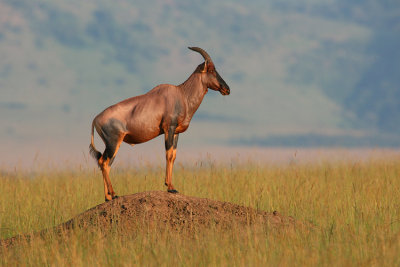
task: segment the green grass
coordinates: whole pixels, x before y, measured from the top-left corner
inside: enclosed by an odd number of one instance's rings
[[[102,266],[106,265],[123,266],[169,266],[173,265],[184,266],[278,266],[326,265],[345,266],[400,266],[400,160],[372,160],[360,163],[340,162],[319,164],[259,165],[248,163],[241,165],[221,165],[215,162],[205,162],[190,166],[177,165],[174,174],[174,184],[182,194],[226,201],[268,211],[276,210],[285,215],[292,216],[298,220],[311,222],[317,226],[312,232],[299,229],[292,231],[257,231],[250,228],[240,233],[234,229],[222,232],[214,229],[199,231],[189,237],[181,233],[163,230],[140,231],[136,236],[113,233],[106,235],[97,229],[90,232],[76,231],[71,235],[63,238],[53,237],[34,240],[9,249],[0,249],[0,265],[35,265]],[[21,233],[27,233],[56,225],[102,202],[104,197],[101,174],[97,169],[75,169],[70,171],[54,170],[31,172],[2,173],[0,179],[0,238],[6,238]],[[119,195],[154,190],[164,190],[163,183],[164,167],[142,167],[138,169],[113,169],[111,174],[114,187]]]

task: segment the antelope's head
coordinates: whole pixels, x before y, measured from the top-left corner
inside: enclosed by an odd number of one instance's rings
[[[205,62],[201,64],[197,67],[196,72],[202,73],[201,74],[203,83],[209,88],[213,90],[218,91],[223,95],[229,95],[230,93],[230,89],[229,87],[216,70],[213,62],[207,52],[202,49],[198,47],[190,47],[188,48],[199,53],[203,56]]]

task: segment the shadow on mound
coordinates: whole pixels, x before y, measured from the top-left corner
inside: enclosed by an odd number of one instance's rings
[[[205,228],[241,229],[245,226],[258,226],[265,227],[272,230],[277,229],[292,229],[299,227],[311,228],[293,218],[281,215],[277,212],[270,213],[263,211],[258,211],[251,208],[225,202],[158,191],[149,191],[120,197],[112,201],[103,203],[88,210],[78,215],[70,220],[55,227],[30,235],[21,235],[0,241],[0,246],[7,247],[12,246],[22,241],[28,241],[37,235],[44,238],[48,234],[64,235],[76,229],[87,231],[98,230],[108,233],[113,229],[122,229],[124,234],[134,234],[144,229],[164,229],[167,227],[174,230],[187,232],[198,231]]]

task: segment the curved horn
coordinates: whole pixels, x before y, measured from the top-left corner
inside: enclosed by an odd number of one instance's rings
[[[207,63],[208,62],[212,62],[212,59],[211,58],[206,51],[198,47],[188,47],[188,48],[201,54]]]

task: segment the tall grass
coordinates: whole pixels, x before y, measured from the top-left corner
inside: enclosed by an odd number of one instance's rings
[[[194,166],[177,165],[174,174],[174,185],[183,194],[226,201],[268,211],[276,210],[285,215],[292,216],[298,220],[311,222],[317,226],[315,230],[273,231],[268,229],[261,232],[250,228],[240,235],[234,230],[220,232],[214,229],[201,230],[189,238],[175,231],[141,231],[135,236],[116,234],[105,235],[96,229],[89,233],[77,230],[73,234],[62,239],[56,238],[39,239],[8,249],[0,249],[0,265],[56,265],[91,266],[104,265],[127,266],[135,265],[164,266],[168,265],[191,266],[219,265],[226,266],[298,266],[302,265],[371,266],[400,266],[400,160],[374,160],[360,163],[344,162],[311,164],[266,165],[248,163],[231,165],[208,161]],[[52,170],[33,172],[2,172],[0,179],[0,238],[6,238],[21,233],[33,232],[56,225],[102,202],[104,198],[101,173],[94,169],[76,169],[70,171]],[[164,167],[142,167],[138,169],[113,169],[111,174],[114,187],[119,195],[154,190],[166,190],[163,186]]]

